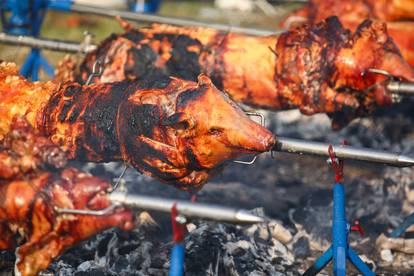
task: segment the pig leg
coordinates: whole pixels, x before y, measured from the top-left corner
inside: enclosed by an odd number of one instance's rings
[[[202,184],[206,182],[211,175],[208,171],[193,171],[188,175],[184,177],[179,179],[179,188],[183,190],[194,191],[196,191],[202,188]]]
[[[361,106],[357,98],[353,94],[347,93],[341,93],[327,86],[325,86],[322,91],[321,96],[324,107],[327,113],[335,112],[345,110],[355,110]],[[319,102],[314,104],[320,104]]]
[[[171,174],[172,179],[176,178],[180,178],[185,176],[189,173],[185,163],[181,156],[180,152],[175,148],[169,145],[156,141],[144,136],[139,136],[138,140],[147,147],[153,150],[162,154],[159,158],[149,157],[151,158],[144,158],[144,162],[153,167],[157,169],[160,173]]]
[[[9,227],[8,227],[6,222],[2,222],[1,224],[0,222],[0,250],[6,250],[12,248],[16,247],[15,246],[13,235],[10,231]]]
[[[15,270],[24,276],[31,275],[36,275],[40,271],[47,268],[52,260],[58,256],[66,249],[72,246],[78,242],[89,238],[99,232],[112,227],[119,227],[126,230],[130,230],[133,226],[131,222],[132,218],[129,211],[121,210],[110,215],[100,217],[88,216],[81,216],[67,215],[56,218],[53,225],[53,229],[46,228],[44,231],[39,223],[45,220],[42,210],[37,209],[47,205],[42,201],[38,201],[35,207],[39,212],[33,213],[32,223],[36,223],[32,229],[40,231],[42,235],[38,232],[33,233],[28,242],[19,247],[16,251],[17,260]]]
[[[331,125],[334,130],[340,129],[346,125],[355,118],[355,116],[361,106],[358,100],[354,94],[346,93],[340,93],[335,90],[330,88],[326,86],[322,93],[322,104],[327,110],[328,115],[332,120]]]

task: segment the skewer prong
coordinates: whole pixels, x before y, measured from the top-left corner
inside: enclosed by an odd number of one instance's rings
[[[398,167],[409,167],[414,166],[414,158],[404,155],[397,154],[379,150],[340,145],[334,145],[335,153],[336,156],[341,159],[350,159],[388,165]],[[329,144],[323,143],[289,138],[279,137],[278,136],[276,144],[273,149],[275,151],[299,154],[315,155],[328,157],[328,152]]]
[[[179,214],[189,218],[197,218],[209,220],[234,223],[239,224],[252,224],[264,222],[264,218],[257,216],[246,210],[240,209],[236,209],[222,206],[200,203],[195,203],[187,201],[162,198],[131,194],[115,191],[109,195],[112,202],[116,205],[123,205],[132,208],[164,212],[170,212],[173,205],[176,204],[177,210]]]

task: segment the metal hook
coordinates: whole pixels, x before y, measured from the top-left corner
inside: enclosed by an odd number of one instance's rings
[[[104,216],[108,214],[113,212],[116,209],[121,206],[121,205],[117,203],[113,203],[113,204],[104,209],[100,210],[88,210],[78,209],[60,208],[55,206],[54,209],[58,214],[66,214],[83,215],[100,216]]]
[[[380,69],[372,68],[370,68],[366,71],[368,72],[385,76],[387,77],[386,79],[378,83],[376,83],[372,85],[366,89],[364,90],[366,91],[370,91],[374,89],[380,85],[382,85],[394,79],[394,76],[389,73],[388,71]]]
[[[394,76],[392,75],[387,71],[382,69],[371,68],[370,67],[367,71],[371,73],[373,73],[383,75],[391,79],[394,79]]]
[[[371,73],[382,75],[386,77],[386,79],[378,83],[376,83],[366,89],[366,91],[370,91],[374,89],[380,85],[387,85],[391,83],[392,81],[396,79],[395,76],[394,76],[387,71],[382,69],[370,68],[367,71]],[[392,101],[393,103],[397,103],[401,101],[402,98],[401,97],[396,91],[391,91],[392,93]]]
[[[86,80],[85,85],[87,85],[91,84],[94,77],[98,77],[102,75],[103,71],[103,67],[101,61],[101,59],[98,59],[94,62],[91,74],[88,77],[87,82]]]
[[[102,216],[106,215],[110,213],[123,204],[119,203],[113,203],[113,204],[104,209],[100,210],[90,210],[74,209],[54,207],[55,211],[60,214],[66,214],[83,215]],[[121,181],[129,167],[127,164],[124,164],[124,168],[114,185],[106,190],[106,192],[110,194],[111,193],[115,191],[120,185]]]
[[[247,114],[245,115],[259,117],[260,119],[260,125],[264,127],[265,127],[265,117],[262,113],[256,112],[244,112]],[[254,156],[252,160],[248,161],[236,160],[233,161],[234,163],[246,165],[250,165],[254,164],[257,159],[257,158],[259,154],[258,154]]]
[[[123,178],[125,174],[129,167],[129,165],[124,163],[124,168],[120,175],[119,176],[117,180],[113,186],[113,187],[108,190],[108,192],[112,192],[116,190],[121,182],[121,181]]]

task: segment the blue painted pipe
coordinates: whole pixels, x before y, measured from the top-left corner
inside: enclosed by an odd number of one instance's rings
[[[405,219],[401,225],[400,225],[395,229],[394,229],[390,235],[390,237],[395,238],[397,238],[401,236],[410,226],[414,224],[414,212],[407,217]]]
[[[345,213],[345,194],[343,185],[340,183],[336,183],[333,190],[333,195],[334,199],[333,204],[333,216],[332,239],[333,258],[334,276],[346,276],[346,266],[348,243],[348,224],[346,220]]]
[[[30,9],[30,4],[28,0],[24,0],[20,1],[15,0],[10,2],[7,6],[11,9],[11,15],[6,27],[8,27],[6,31],[12,34],[17,35],[31,35],[31,30],[32,24],[31,26]]]
[[[185,244],[183,243],[175,243],[172,249],[171,257],[170,262],[169,276],[182,276],[184,273],[184,266],[185,248]]]
[[[357,254],[352,248],[348,248],[348,257],[352,264],[365,276],[375,276],[375,273],[371,271],[371,270],[360,258]]]
[[[48,8],[61,11],[70,11],[71,7],[73,3],[73,1],[71,0],[49,0],[48,3]]]
[[[130,7],[131,11],[136,12],[152,13],[156,13],[159,9],[162,1],[160,0],[146,0],[143,6],[138,4],[135,4]]]

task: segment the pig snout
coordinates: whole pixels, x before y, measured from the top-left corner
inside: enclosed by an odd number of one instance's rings
[[[270,151],[275,143],[275,138],[273,134],[268,130],[259,124],[255,122],[245,115],[243,113],[243,117],[239,118],[238,120],[234,120],[234,125],[229,134],[228,138],[230,143],[230,147],[234,149],[239,149],[241,153],[246,153],[263,152]]]
[[[390,52],[384,56],[382,64],[375,67],[378,69],[384,70],[394,77],[407,81],[414,82],[414,71],[412,67],[404,60],[402,56],[396,53]]]

